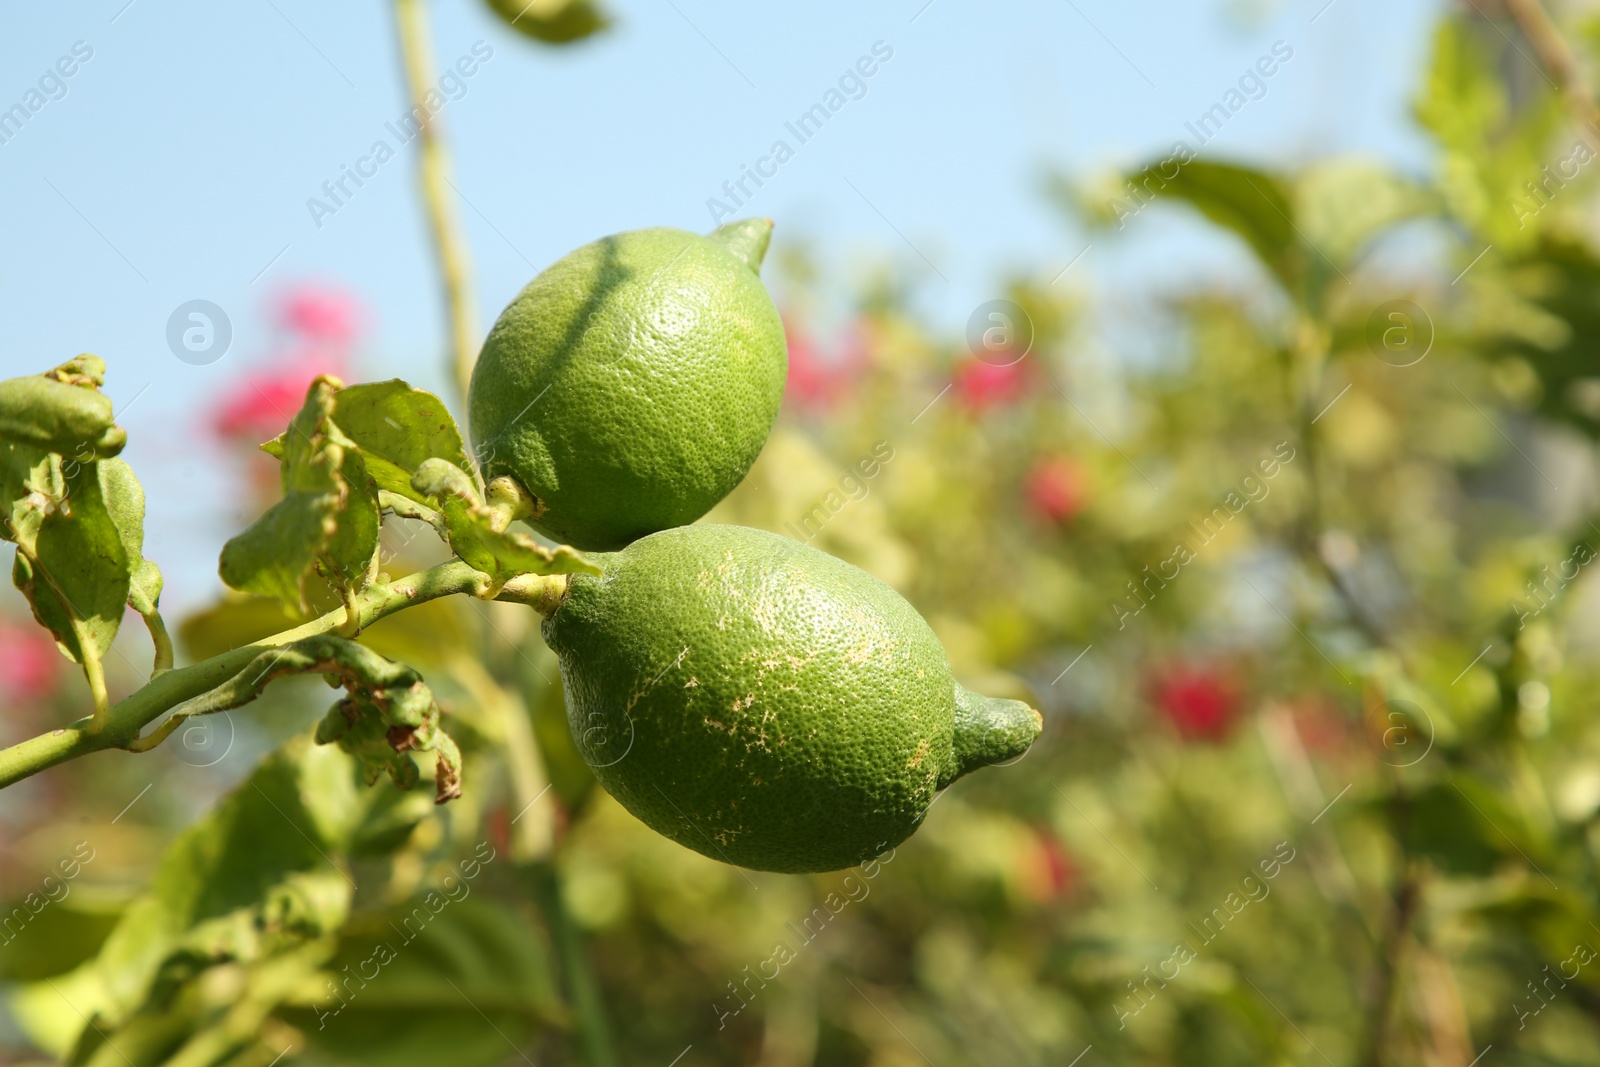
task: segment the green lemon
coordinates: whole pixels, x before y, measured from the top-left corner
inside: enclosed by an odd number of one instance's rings
[[[506,308],[488,335],[473,373],[469,401],[471,430],[487,478],[510,474],[536,498],[535,529],[582,549],[612,550],[646,534],[696,521],[739,483],[763,447],[780,405],[788,362],[781,320],[757,272],[771,235],[771,220],[753,219],[730,224],[705,237],[665,227],[609,236],[572,252],[536,277]]]
[[[922,617],[893,589],[848,563],[778,535],[742,527],[705,524],[657,532],[600,559],[603,576],[574,576],[561,603],[543,625],[546,640],[559,657],[573,737],[604,787],[642,821],[669,838],[710,857],[753,869],[802,873],[847,868],[900,843],[916,829],[938,791],[974,768],[1020,756],[1039,734],[1042,719],[1028,704],[970,694],[958,684],[936,637]]]

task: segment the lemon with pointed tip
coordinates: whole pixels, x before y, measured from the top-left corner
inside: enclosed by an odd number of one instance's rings
[[[698,520],[742,480],[766,440],[779,409],[788,365],[782,321],[757,273],[772,233],[770,219],[732,222],[706,237],[666,227],[615,234],[577,249],[538,275],[504,310],[485,341],[472,377],[468,407],[472,434],[487,478],[510,474],[538,500],[532,525],[550,537],[586,550],[618,549],[640,536]]]
[[[900,843],[917,828],[938,791],[972,769],[1021,756],[1039,734],[1043,720],[1028,704],[969,693],[956,680],[935,634],[914,608],[890,587],[846,562],[779,535],[742,527],[702,524],[648,535],[618,553],[599,556],[603,576],[575,576],[542,631],[559,658],[573,738],[606,790],[656,831],[706,856],[748,868],[784,872],[826,871],[853,866]]]

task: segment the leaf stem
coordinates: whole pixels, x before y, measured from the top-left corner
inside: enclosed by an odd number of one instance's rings
[[[427,522],[437,530],[441,531],[445,529],[443,517],[436,510],[400,494],[381,489],[377,492],[380,510],[387,510],[399,517]]]
[[[173,668],[174,662],[174,651],[171,639],[163,619],[158,610],[141,616],[148,630],[154,646],[154,659],[152,669],[152,677]]]
[[[80,636],[80,649],[82,653],[82,665],[92,696],[94,708],[89,728],[95,732],[103,732],[108,724],[110,707],[103,664],[98,654],[93,651],[89,643]]]
[[[341,606],[318,618],[292,629],[186,667],[169,670],[153,677],[147,685],[108,709],[101,729],[94,729],[98,716],[78,720],[72,726],[43,734],[0,751],[0,789],[60,763],[99,750],[136,744],[140,730],[169,710],[220,685],[238,673],[260,653],[315,635],[332,632],[346,621],[347,609]],[[371,586],[353,597],[357,623],[363,627],[408,607],[459,592],[477,595],[488,588],[489,578],[457,558],[393,582]]]
[[[396,0],[396,13],[403,68],[415,113],[420,123],[419,181],[439,262],[451,331],[451,363],[460,401],[466,400],[477,352],[476,312],[472,295],[468,253],[455,205],[446,188],[452,190],[449,156],[424,97],[436,88],[431,43],[424,0]]]

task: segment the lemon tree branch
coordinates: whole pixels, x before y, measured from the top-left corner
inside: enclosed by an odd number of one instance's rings
[[[334,632],[347,622],[346,608],[341,607],[303,625],[197,663],[157,674],[142,688],[108,708],[103,729],[92,730],[93,717],[84,717],[67,728],[51,731],[0,751],[0,788],[68,760],[108,748],[144,748],[138,732],[170,710],[229,681],[261,654],[312,636]],[[371,586],[352,597],[352,604],[362,628],[409,607],[454,594],[487,595],[492,584],[489,577],[459,559],[454,559],[390,583]],[[554,606],[565,576],[527,576],[516,581],[506,598],[538,607]]]

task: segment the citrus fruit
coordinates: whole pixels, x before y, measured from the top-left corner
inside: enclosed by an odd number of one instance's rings
[[[749,868],[785,872],[826,871],[855,865],[901,842],[916,829],[937,792],[968,771],[1023,754],[1041,730],[1041,716],[1024,702],[981,697],[960,687],[932,629],[896,591],[856,567],[788,538],[744,527],[706,524],[659,531],[600,559],[602,576],[573,576],[561,603],[543,625],[546,640],[559,657],[571,732],[605,789],[656,831],[707,856]]]
[[[551,537],[583,549],[614,550],[643,535],[696,521],[738,484],[760,451],[780,407],[787,362],[782,322],[757,273],[770,236],[771,220],[753,219],[726,225],[708,237],[666,227],[609,236],[578,249],[539,274],[505,309],[487,337],[472,377],[468,407],[472,432],[487,479],[509,474],[538,500],[532,526]]]

